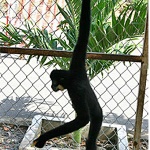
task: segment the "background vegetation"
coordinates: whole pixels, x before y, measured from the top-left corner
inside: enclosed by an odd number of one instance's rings
[[[89,41],[88,50],[90,52],[110,53],[117,54],[129,54],[136,49],[139,45],[135,44],[134,41],[143,36],[145,24],[146,12],[147,4],[146,0],[133,1],[133,3],[123,3],[119,0],[110,0],[102,1],[92,0],[92,14],[91,29]],[[81,0],[65,0],[67,5],[65,8],[61,8],[61,6],[57,5],[60,12],[64,18],[60,23],[58,27],[61,32],[60,37],[57,37],[48,32],[46,29],[42,30],[35,28],[33,23],[26,21],[23,28],[18,28],[10,24],[7,25],[2,23],[0,27],[4,30],[0,34],[0,45],[11,46],[20,44],[27,48],[31,47],[33,48],[37,48],[61,50],[68,50],[72,51],[76,43],[77,38],[78,34],[78,24],[79,26]],[[109,69],[111,65],[113,65],[114,61],[96,60],[87,60],[87,68],[89,76],[91,79],[99,73],[106,69]],[[66,58],[56,58],[54,57],[49,60],[46,56],[36,56],[37,60],[41,66],[46,65],[58,65],[62,69],[68,69],[69,65],[70,59]],[[35,56],[29,56],[28,61],[29,62]]]

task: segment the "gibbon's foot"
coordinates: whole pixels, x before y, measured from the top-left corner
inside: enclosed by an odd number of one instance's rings
[[[44,147],[44,146],[46,142],[46,141],[43,140],[39,138],[35,139],[37,140],[34,140],[31,146],[33,147],[34,146],[38,148],[40,148]]]

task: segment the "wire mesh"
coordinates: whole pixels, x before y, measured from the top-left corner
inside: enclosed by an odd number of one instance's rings
[[[48,57],[43,56],[39,57],[33,57],[25,55],[5,54],[1,54],[0,65],[0,83],[1,87],[0,98],[0,149],[18,150],[28,128],[31,124],[31,120],[38,115],[51,117],[60,120],[60,124],[73,119],[75,115],[70,99],[66,91],[56,93],[51,90],[51,82],[49,76],[50,72],[55,68],[68,69],[70,58]],[[1,23],[0,30],[0,46],[8,46],[28,48],[38,48],[64,50],[71,50],[76,42],[80,8],[80,1],[72,1],[75,15],[70,14],[69,18],[73,17],[76,29],[72,29],[67,22],[61,22],[66,19],[59,9],[58,5],[69,14],[70,13],[65,0],[63,1],[59,0],[55,1],[47,0],[42,1],[16,0],[7,1],[2,0],[0,4],[0,19]],[[104,115],[104,123],[111,125],[122,125],[118,128],[122,131],[122,127],[126,127],[128,136],[119,138],[117,144],[113,137],[119,134],[115,129],[111,135],[106,134],[106,129],[102,129],[102,134],[106,136],[105,140],[99,140],[96,144],[107,150],[110,149],[118,150],[118,143],[124,144],[125,149],[132,149],[133,143],[133,137],[137,104],[140,73],[141,63],[135,62],[117,62],[110,60],[87,60],[87,72],[96,95],[103,109]],[[107,4],[102,12],[100,5],[92,4],[92,24],[88,48],[88,51],[116,54],[120,54],[141,55],[142,53],[144,26],[145,26],[146,10],[141,16],[141,11],[147,6],[146,1],[142,1],[143,5],[137,5],[136,1],[129,2],[121,1],[116,1],[115,7],[113,7],[110,0],[101,4]],[[140,149],[148,149],[148,105],[148,93],[146,89],[145,102],[142,119],[141,142]],[[73,135],[53,139],[46,144],[49,146],[57,147],[60,149],[66,148],[70,149],[73,148]],[[122,15],[116,24],[112,24],[112,9],[108,14],[106,7],[114,8],[116,17],[126,12],[126,15]],[[81,147],[85,147],[85,142],[86,134],[82,133],[82,138]],[[53,128],[57,125],[47,122],[46,126]],[[126,137],[129,141],[128,146],[123,142]],[[31,139],[26,137],[26,140],[32,143]],[[102,27],[100,23],[101,18],[103,22]],[[5,40],[4,35],[10,38]],[[134,14],[131,15],[132,9]],[[124,16],[129,16],[124,19]],[[129,29],[130,25],[133,27]],[[102,18],[99,17],[101,14]],[[126,24],[122,23],[124,21]]]

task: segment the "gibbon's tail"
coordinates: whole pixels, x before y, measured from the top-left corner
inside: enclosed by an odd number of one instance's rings
[[[80,20],[79,25],[79,33],[76,45],[74,49],[74,50],[71,63],[70,68],[70,70],[81,71],[84,67],[85,69],[85,62],[87,46],[89,37],[90,27],[90,16],[91,12],[90,7],[90,0],[82,0],[82,4]]]

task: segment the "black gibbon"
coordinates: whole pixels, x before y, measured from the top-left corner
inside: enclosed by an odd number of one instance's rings
[[[103,118],[102,110],[99,104],[95,94],[90,85],[89,80],[87,76],[85,65],[86,53],[89,36],[90,28],[90,12],[91,14],[90,5],[90,0],[82,0],[81,19],[80,17],[79,33],[78,38],[73,54],[69,70],[53,70],[50,75],[50,77],[52,81],[52,89],[55,91],[67,89],[72,102],[73,107],[77,115],[75,119],[70,122],[64,124],[41,135],[41,136],[32,142],[35,147],[42,148],[46,142],[48,140],[55,137],[70,133],[81,128],[90,122],[90,126],[89,133],[86,143],[86,150],[96,150],[96,140],[100,130],[102,124]]]

